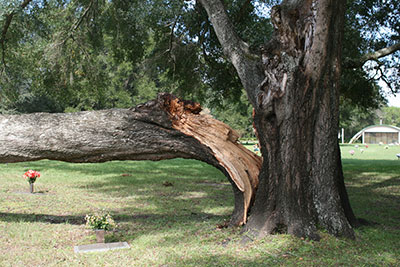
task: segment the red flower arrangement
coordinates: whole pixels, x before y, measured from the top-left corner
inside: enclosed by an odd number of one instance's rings
[[[32,170],[28,170],[28,171],[24,173],[23,178],[27,180],[30,184],[35,182],[37,178],[41,177],[40,176],[40,173],[36,171]]]

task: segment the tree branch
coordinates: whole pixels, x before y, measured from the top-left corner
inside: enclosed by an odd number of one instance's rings
[[[167,51],[170,53],[172,50],[174,35],[175,28],[177,23],[179,19],[179,17],[177,17],[173,22],[171,26],[170,36],[169,43],[169,49]]]
[[[83,21],[84,19],[88,14],[94,3],[94,1],[92,0],[84,11],[82,15],[71,27],[68,32],[64,33],[66,34],[66,36],[63,40],[59,42],[54,44],[55,47],[57,47],[66,43],[69,38],[73,39],[73,34],[79,27]]]
[[[249,53],[249,46],[244,41],[240,39],[235,30],[225,10],[222,2],[218,0],[200,0],[200,2],[206,10],[209,18],[217,35],[218,39],[224,50],[224,52],[231,60],[234,65],[235,57],[242,57],[243,53]]]
[[[356,60],[346,58],[344,62],[344,67],[349,68],[358,68],[363,66],[367,61],[371,60],[375,61],[379,63],[379,59],[394,53],[399,50],[400,50],[400,43],[398,43],[391,46],[363,55],[360,59]]]
[[[369,53],[365,55],[361,58],[361,61],[364,63],[369,60],[377,60],[380,58],[384,57],[393,53],[399,50],[400,50],[400,43],[397,43],[397,44],[381,49],[376,51],[372,53]]]
[[[175,75],[176,67],[176,57],[173,53],[173,49],[174,43],[173,45],[174,39],[174,33],[176,25],[178,22],[180,18],[180,16],[176,17],[172,24],[168,24],[168,27],[171,26],[171,28],[169,42],[169,46],[167,50],[164,52],[168,54],[170,59],[172,59],[173,65],[173,72]]]
[[[70,113],[39,113],[19,115],[0,115],[0,163],[31,161],[43,159],[60,160],[70,162],[101,162],[113,160],[159,160],[177,158],[187,158],[200,160],[209,164],[222,171],[232,184],[235,200],[235,206],[230,224],[239,225],[246,223],[247,212],[255,195],[255,191],[258,185],[258,175],[263,159],[253,153],[238,142],[239,135],[227,125],[207,115],[200,113],[201,107],[199,103],[179,99],[169,94],[164,93],[159,95],[156,99],[130,109],[116,109]]]
[[[262,68],[255,64],[255,60],[260,58],[256,55],[252,54],[249,49],[249,45],[242,40],[237,34],[232,23],[229,18],[224,8],[223,3],[219,0],[199,0],[199,1],[205,9],[212,24],[215,32],[225,54],[229,59],[237,70],[238,74],[251,102],[255,105],[256,103],[256,96],[255,89],[263,81],[263,75]]]
[[[6,35],[11,24],[13,18],[16,13],[16,10],[15,10],[10,13],[11,14],[6,15],[6,20],[4,25],[3,28],[0,40],[0,42],[2,49],[2,63],[6,68],[5,55],[5,47]],[[21,9],[23,9],[33,0],[24,0],[24,1],[20,6]]]
[[[93,0],[92,0],[89,5],[86,9],[83,14],[79,19],[72,27],[70,31],[73,32],[80,26],[84,18],[86,17],[90,10],[93,5]]]
[[[79,27],[83,21],[83,20],[88,14],[93,5],[94,0],[93,2],[93,0],[89,3],[89,5],[85,10],[81,17],[74,23],[70,29],[69,33],[65,39],[63,40],[62,44],[64,44],[69,38],[73,38],[73,34]]]

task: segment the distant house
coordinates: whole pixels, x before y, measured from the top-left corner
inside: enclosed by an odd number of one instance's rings
[[[400,144],[400,128],[395,126],[387,125],[373,125],[367,127],[363,129],[353,136],[349,143],[351,144],[356,141],[361,137],[362,144],[376,144],[380,143],[387,144]]]

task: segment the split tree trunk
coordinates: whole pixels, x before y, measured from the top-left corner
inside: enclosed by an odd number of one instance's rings
[[[101,162],[113,160],[159,160],[177,158],[187,158],[200,160],[214,166],[223,172],[232,184],[235,200],[235,207],[230,223],[236,225],[245,224],[248,209],[253,199],[258,183],[258,176],[262,161],[260,157],[256,155],[238,143],[238,134],[228,126],[208,115],[200,114],[201,108],[200,104],[189,101],[182,101],[169,94],[160,94],[157,99],[131,109],[116,109],[63,114],[57,114],[37,113],[33,114],[0,116],[0,162],[12,162],[31,161],[43,159],[59,160],[70,162]]]
[[[354,232],[350,223],[355,224],[356,220],[350,206],[343,180],[339,147],[337,140],[341,44],[345,9],[345,0],[323,0],[317,1],[307,0],[283,1],[281,5],[272,8],[271,19],[275,29],[275,35],[265,47],[260,59],[250,53],[247,45],[237,36],[220,0],[200,0],[206,10],[225,52],[237,70],[255,111],[254,120],[264,159],[259,177],[260,183],[246,229],[260,237],[275,232],[286,231],[297,236],[319,239],[317,232],[317,223],[334,235],[354,238]],[[257,65],[263,72],[257,71]]]
[[[318,239],[316,224],[320,224],[333,234],[353,237],[353,231],[344,211],[337,181],[341,175],[339,168],[340,160],[337,142],[339,91],[337,90],[340,66],[340,47],[342,20],[335,18],[337,12],[344,9],[340,5],[327,1],[314,2],[310,1],[297,1],[297,4],[275,7],[272,12],[276,35],[264,52],[264,68],[266,78],[259,89],[255,120],[265,161],[262,170],[267,179],[262,179],[251,219],[248,228],[258,230],[258,234],[270,233],[282,228],[295,235]]]

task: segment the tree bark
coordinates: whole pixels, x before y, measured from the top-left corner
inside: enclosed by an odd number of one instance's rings
[[[204,114],[200,114],[201,108],[200,104],[188,101],[182,101],[169,94],[160,94],[157,99],[131,109],[117,109],[61,114],[40,113],[20,115],[0,115],[0,162],[18,162],[45,159],[58,160],[70,162],[103,162],[113,160],[159,160],[177,158],[185,158],[196,159],[207,163],[222,171],[232,184],[235,200],[235,207],[230,223],[234,225],[240,225],[246,222],[247,211],[254,196],[258,183],[258,176],[262,159],[237,142],[238,134],[227,125]]]
[[[251,70],[261,64],[256,60],[242,55],[246,54],[240,39],[233,32],[233,28],[220,0],[200,0],[206,10],[225,52],[237,70],[255,110],[254,121],[261,147],[263,162],[259,178],[260,182],[246,229],[257,237],[276,232],[285,231],[296,236],[318,239],[317,224],[321,225],[334,235],[354,238],[354,232],[350,223],[355,224],[356,220],[350,206],[344,183],[337,134],[338,125],[339,83],[341,61],[341,45],[345,7],[345,1],[322,0],[318,1],[307,0],[283,1],[280,6],[275,6],[271,12],[271,20],[275,29],[274,37],[263,49],[261,62],[264,72],[257,85],[244,82],[253,75]],[[244,69],[252,64],[252,68]]]
[[[359,68],[363,66],[367,61],[372,60],[378,62],[380,58],[385,57],[394,53],[400,50],[400,43],[396,43],[396,44],[374,51],[370,53],[364,54],[360,59],[356,60],[349,58],[344,59],[344,64],[343,64],[345,68]]]

